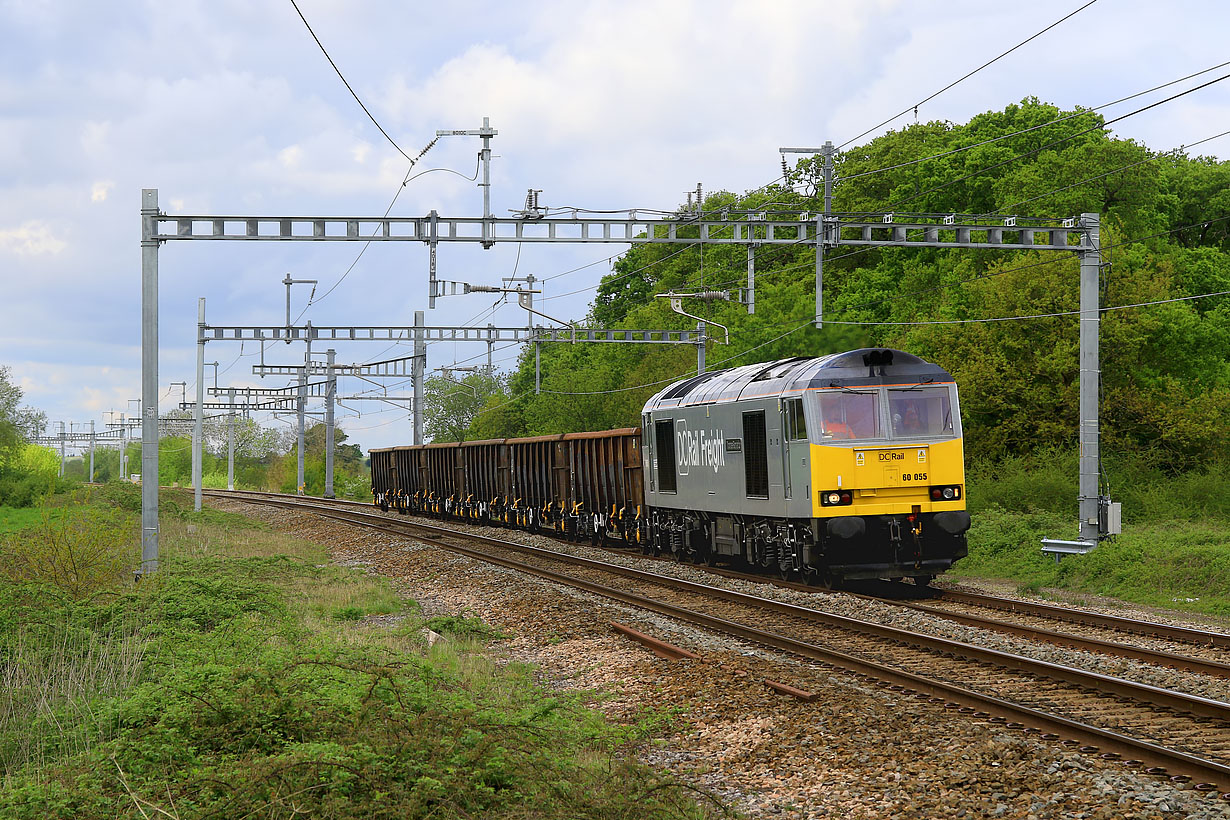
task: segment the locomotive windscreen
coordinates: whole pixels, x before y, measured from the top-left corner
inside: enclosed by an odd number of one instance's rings
[[[945,387],[893,389],[888,390],[889,411],[892,422],[892,437],[897,438],[913,438],[921,436],[954,435],[954,418],[949,390]]]
[[[820,435],[822,439],[831,440],[867,439],[880,437],[879,410],[879,391],[864,391],[842,390],[820,393],[819,398],[821,425]]]

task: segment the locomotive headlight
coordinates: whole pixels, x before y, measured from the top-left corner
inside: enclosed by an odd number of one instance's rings
[[[949,500],[953,499],[955,496],[955,492],[954,488],[950,487],[945,487],[943,490],[943,495],[944,499]]]
[[[938,486],[930,488],[930,495],[933,501],[946,501],[959,500],[961,497],[961,485],[950,485],[948,486]]]
[[[831,490],[818,492],[818,495],[821,505],[826,507],[851,505],[853,501],[852,493],[848,490]]]

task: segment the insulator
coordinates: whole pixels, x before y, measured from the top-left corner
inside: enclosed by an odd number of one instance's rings
[[[730,299],[730,294],[729,290],[722,290],[720,291],[712,290],[699,292],[689,295],[694,299],[707,302],[718,301],[726,301]]]

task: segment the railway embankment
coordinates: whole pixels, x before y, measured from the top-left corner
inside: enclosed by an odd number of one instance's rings
[[[993,723],[972,719],[903,692],[887,690],[841,672],[792,658],[630,607],[427,546],[410,537],[366,534],[346,525],[290,511],[250,509],[249,514],[329,545],[334,560],[389,579],[433,615],[473,617],[508,636],[490,650],[511,664],[531,663],[539,679],[555,691],[577,692],[616,723],[642,724],[647,713],[662,716],[661,734],[640,744],[639,758],[709,793],[736,811],[759,817],[883,817],[1229,817],[1225,802],[1183,786]],[[809,593],[836,608],[880,609],[886,619],[903,619],[919,631],[958,629],[968,639],[982,639],[968,630],[911,613],[889,613],[889,606]],[[612,620],[627,624],[700,655],[697,659],[663,660],[611,630]],[[768,678],[820,696],[807,702],[776,693],[763,683]],[[1081,659],[1064,647],[1032,646],[1028,650],[1059,663]],[[805,594],[785,590],[765,591],[762,583],[733,579],[722,583],[756,588],[758,594],[782,598]],[[1153,670],[1159,683],[1177,686],[1185,672]],[[702,569],[675,564],[654,571],[701,577]],[[552,543],[553,548],[584,553],[589,547]],[[603,555],[604,560],[641,561],[641,557]],[[1216,688],[1219,683],[1191,679],[1188,683]],[[1126,663],[1086,657],[1085,663]]]
[[[329,545],[338,536],[293,522],[264,522],[218,511],[186,512],[181,498],[167,492],[162,518],[163,566],[135,587],[114,570],[132,562],[102,558],[132,549],[135,522],[114,508],[88,505],[38,528],[7,534],[0,563],[0,652],[5,684],[0,721],[0,816],[7,818],[246,817],[326,816],[335,818],[492,817],[703,817],[718,805],[672,775],[638,760],[629,749],[661,732],[671,715],[652,708],[620,722],[608,722],[589,706],[590,694],[549,687],[525,664],[510,664],[486,647],[502,633],[467,609],[419,605],[395,579],[363,571]],[[74,552],[74,545],[93,530],[101,553]]]

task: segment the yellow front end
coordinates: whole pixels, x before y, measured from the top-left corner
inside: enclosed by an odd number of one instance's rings
[[[934,513],[965,509],[965,495],[962,440],[958,438],[945,441],[924,443],[878,443],[865,446],[843,446],[811,445],[813,487],[817,489],[812,499],[814,517],[903,515]],[[850,494],[850,504],[827,505],[822,502],[822,494],[834,492]],[[931,491],[935,487],[959,488],[956,498],[935,500]]]

